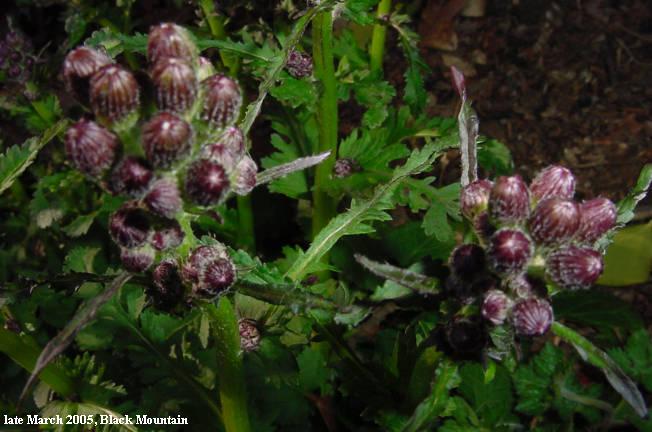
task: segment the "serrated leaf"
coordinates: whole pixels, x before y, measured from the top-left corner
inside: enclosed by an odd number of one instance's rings
[[[91,226],[96,216],[95,212],[90,214],[77,216],[71,223],[62,228],[62,229],[68,236],[73,237],[78,237],[83,235],[87,233]]]
[[[299,367],[299,375],[300,383],[304,391],[309,392],[319,390],[323,393],[326,388],[330,375],[330,370],[324,357],[320,351],[306,347],[297,357],[297,363]]]
[[[358,24],[365,25],[373,24],[375,20],[371,9],[380,1],[378,0],[345,0],[343,7],[343,13],[346,18]]]
[[[62,269],[64,273],[71,273],[75,272],[80,273],[93,273],[93,262],[97,254],[101,249],[98,247],[77,247],[73,249],[66,255]]]
[[[270,90],[270,94],[278,100],[287,104],[293,108],[298,108],[302,106],[308,110],[313,111],[317,100],[317,94],[314,86],[311,81],[297,79],[290,77],[285,77],[280,84]]]
[[[296,171],[289,173],[286,172],[284,176],[276,179],[269,184],[270,191],[283,194],[292,198],[298,198],[308,192],[308,184],[305,173],[301,171]],[[287,166],[295,161],[300,155],[298,149],[291,144],[286,142],[277,134],[271,135],[271,143],[278,151],[269,156],[262,159],[261,163],[264,168],[280,170],[279,166]]]
[[[513,398],[512,393],[510,375],[504,367],[500,366],[496,367],[496,374],[489,384],[485,382],[485,374],[481,365],[476,363],[466,363],[459,371],[461,382],[459,386],[459,390],[464,397],[472,406],[484,425],[488,427],[495,426],[505,419],[510,415]]]
[[[627,373],[641,382],[648,391],[652,391],[652,340],[650,335],[646,329],[643,328],[630,335],[624,349],[616,348],[609,351],[611,356],[623,369]]]

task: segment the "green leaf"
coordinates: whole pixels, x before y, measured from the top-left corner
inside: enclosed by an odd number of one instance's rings
[[[632,309],[628,303],[609,293],[589,290],[585,291],[563,291],[553,297],[553,305],[556,318],[570,321],[584,325],[593,326],[603,331],[607,331],[618,328],[632,330],[642,327],[643,322],[640,316]]]
[[[488,427],[498,425],[510,416],[513,400],[510,375],[507,370],[501,366],[497,366],[496,373],[490,383],[485,383],[485,374],[481,365],[476,363],[466,363],[459,371],[461,382],[459,387],[459,391],[472,406],[484,425]]]
[[[276,180],[272,181],[269,185],[269,190],[273,192],[280,193],[295,199],[300,197],[308,192],[308,184],[305,171],[296,171]],[[273,167],[291,162],[300,157],[299,150],[293,145],[284,141],[278,134],[271,135],[271,143],[278,151],[262,159],[261,163],[264,168],[269,169]]]
[[[328,367],[326,359],[320,351],[307,347],[297,357],[297,363],[299,367],[299,377],[302,388],[305,392],[309,392],[319,390],[324,394],[327,390],[327,385],[331,372]]]
[[[96,256],[101,249],[98,247],[76,247],[69,252],[65,257],[64,264],[62,269],[64,273],[70,273],[74,272],[81,273],[93,273],[93,262]]]
[[[652,393],[652,340],[650,335],[646,329],[640,329],[632,334],[628,339],[624,349],[616,348],[609,351],[609,353],[612,357],[623,369],[627,373],[637,380],[641,382],[648,391]]]
[[[365,25],[373,24],[375,20],[371,10],[380,0],[345,0],[343,7],[343,13],[346,18],[358,24]]]
[[[72,237],[78,237],[83,235],[87,233],[95,219],[96,213],[92,213],[90,214],[77,216],[71,223],[61,229],[69,236]]]
[[[514,168],[511,153],[508,147],[501,142],[494,139],[485,139],[479,143],[478,152],[477,156],[479,165],[487,171],[491,173],[493,177],[501,175],[508,175],[512,173]]]
[[[608,246],[604,259],[604,270],[597,283],[602,285],[613,286],[625,286],[645,283],[649,280],[652,269],[652,249],[650,245],[652,241],[652,221],[646,224],[634,225],[623,228],[614,234],[613,240]]]
[[[314,86],[311,81],[297,79],[288,76],[281,80],[281,84],[271,89],[270,94],[278,100],[287,104],[293,108],[298,108],[302,106],[311,111],[314,111],[315,106],[317,99],[317,94]]]
[[[642,169],[638,179],[634,187],[626,197],[618,203],[618,216],[617,221],[618,225],[623,226],[632,220],[634,216],[634,210],[637,205],[647,194],[652,181],[652,164],[647,164]]]
[[[354,256],[357,262],[377,276],[381,277],[414,291],[424,294],[433,294],[439,292],[439,280],[408,270],[393,266],[389,264],[376,262],[360,254],[355,254]]]
[[[514,386],[519,397],[516,410],[529,415],[541,415],[549,408],[551,400],[550,391],[553,380],[553,376],[563,359],[563,352],[548,342],[544,347],[528,364],[520,366],[513,375]]]

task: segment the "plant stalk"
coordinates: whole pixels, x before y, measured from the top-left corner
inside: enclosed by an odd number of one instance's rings
[[[376,23],[373,28],[370,50],[370,69],[372,73],[380,72],[382,75],[385,47],[386,33],[387,27],[382,23]],[[391,0],[381,0],[377,7],[377,11],[376,15],[377,19],[381,20],[391,12]]]

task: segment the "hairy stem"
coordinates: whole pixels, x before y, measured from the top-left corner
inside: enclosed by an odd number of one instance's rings
[[[218,14],[215,9],[214,0],[200,0],[200,6],[213,37],[218,40],[222,40],[226,38],[226,31],[224,25],[224,17]],[[220,57],[223,65],[228,68],[231,75],[234,76],[237,74],[239,67],[239,62],[237,57],[232,57],[220,50]]]
[[[370,68],[372,73],[380,71],[382,74],[385,48],[386,32],[386,26],[382,23],[374,24],[370,49]],[[377,18],[381,20],[390,13],[391,7],[391,0],[381,0],[377,7]]]
[[[255,242],[254,219],[251,200],[251,195],[247,196],[238,196],[237,199],[239,224],[238,225],[238,241],[239,245],[248,251],[254,253],[256,248]]]

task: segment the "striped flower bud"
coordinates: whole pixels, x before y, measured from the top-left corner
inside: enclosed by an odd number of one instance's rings
[[[234,283],[236,276],[236,270],[223,245],[212,245],[210,246],[200,246],[193,251],[188,258],[182,268],[182,277],[186,283],[192,285],[192,291],[195,296],[202,298],[212,298],[223,293]]]
[[[310,76],[313,71],[313,64],[311,56],[305,53],[295,50],[291,50],[288,56],[286,67],[289,74],[298,79]]]
[[[243,196],[249,194],[257,184],[257,173],[258,169],[256,164],[251,157],[245,155],[239,162],[230,177],[230,184],[233,191],[237,194]]]
[[[521,231],[516,229],[503,228],[497,231],[490,239],[488,251],[489,262],[494,271],[498,274],[508,276],[516,276],[524,271],[533,253],[533,247],[531,242],[527,235]]]
[[[570,245],[561,248],[553,252],[547,257],[546,264],[546,273],[553,282],[562,287],[572,289],[584,289],[588,288],[596,282],[603,270],[603,259],[601,253],[589,248]]]
[[[82,119],[70,127],[67,131],[65,137],[65,147],[67,155],[72,161],[76,168],[83,173],[93,177],[99,177],[110,168],[114,161],[116,152],[118,150],[119,144],[117,137],[111,132],[92,121]]]
[[[113,62],[111,58],[102,52],[92,48],[82,46],[70,51],[66,57],[63,64],[63,74],[64,82],[68,91],[72,93],[83,103],[88,103],[89,91],[89,83],[91,76],[104,66],[111,64]]]
[[[590,244],[596,241],[615,226],[617,218],[617,209],[613,202],[605,198],[596,198],[591,200],[581,203],[580,208],[580,222],[576,237],[581,242]]]
[[[569,240],[574,236],[579,226],[580,220],[579,206],[574,202],[566,199],[558,198],[550,198],[542,201],[536,206],[531,215],[528,223],[530,234],[536,243],[546,245],[560,244]]]
[[[149,210],[162,217],[172,219],[181,209],[183,204],[176,180],[172,178],[163,178],[154,182],[149,189],[143,200]]]
[[[238,321],[238,325],[240,337],[240,342],[241,350],[245,352],[249,352],[256,351],[259,347],[261,339],[261,335],[255,320],[246,318],[243,318]]]
[[[163,310],[169,310],[181,302],[184,291],[179,273],[179,270],[175,262],[171,260],[166,260],[157,265],[152,272],[152,281],[154,286],[154,290],[150,290],[148,293],[156,307]]]
[[[517,333],[527,336],[533,336],[542,335],[546,333],[550,327],[554,319],[552,307],[548,301],[534,297],[518,301],[512,310],[512,318],[515,329]]]
[[[451,254],[449,261],[450,268],[453,273],[464,280],[471,280],[482,273],[485,269],[486,259],[484,249],[478,245],[474,244],[464,244],[455,248]]]
[[[236,127],[227,127],[215,143],[209,144],[202,149],[202,155],[203,157],[219,164],[229,173],[234,170],[236,166],[245,153],[245,140],[242,131]]]
[[[133,197],[138,197],[145,192],[152,178],[153,174],[151,170],[144,161],[133,157],[127,157],[120,161],[113,170],[110,183],[112,191],[117,194],[126,194]]]
[[[575,187],[576,181],[571,171],[564,167],[552,165],[541,170],[532,182],[530,186],[530,191],[532,196],[535,200],[540,201],[549,198],[555,197],[569,200],[573,198],[575,191]]]
[[[530,210],[530,198],[527,186],[520,176],[517,175],[509,177],[502,176],[497,178],[490,193],[488,205],[488,211],[491,218],[496,222],[508,224],[517,223],[525,220],[529,216]]]
[[[462,214],[467,218],[472,221],[480,214],[486,211],[488,205],[489,197],[493,184],[490,180],[481,179],[470,183],[461,190],[460,199],[460,206]]]
[[[120,257],[123,267],[130,272],[138,273],[146,271],[153,264],[155,257],[155,250],[150,246],[146,244],[136,248],[122,248]]]
[[[487,292],[484,299],[481,309],[482,316],[495,325],[501,325],[506,319],[513,305],[512,300],[502,291],[493,289]]]
[[[167,168],[187,154],[190,149],[193,135],[191,126],[186,122],[174,114],[166,112],[161,112],[155,116],[143,126],[142,135],[142,140],[145,153],[149,161],[156,167]]]
[[[161,251],[175,248],[181,244],[185,236],[185,235],[177,221],[172,220],[169,224],[157,229],[152,236],[151,245],[157,250]]]
[[[126,248],[134,248],[144,243],[148,238],[150,231],[150,224],[144,211],[133,207],[124,206],[109,217],[109,232],[114,241],[119,245]]]
[[[120,66],[115,64],[111,64],[103,67],[96,72],[92,77],[90,81],[90,99],[92,108],[95,115],[111,123],[114,123],[124,119],[131,114],[136,112],[139,106],[139,88],[137,82],[132,73]]]
[[[339,178],[344,178],[348,177],[354,173],[360,171],[360,165],[355,160],[348,158],[337,159],[333,167],[333,173],[334,177]]]
[[[185,189],[187,194],[193,202],[202,205],[210,205],[218,203],[228,189],[229,185],[229,181],[226,173],[223,167],[219,164],[206,159],[200,159],[191,164],[186,175]]]
[[[152,81],[156,90],[156,98],[158,109],[179,113],[183,113],[191,109],[197,96],[198,88],[198,82],[194,71],[190,64],[181,59],[175,58],[163,58],[156,63],[152,69],[151,74]]]
[[[232,79],[226,76],[218,74],[208,78],[202,82],[205,94],[204,99],[204,105],[202,114],[202,118],[210,123],[214,128],[221,129],[233,124],[238,117],[242,103],[242,96],[238,84]]]
[[[164,23],[151,27],[148,37],[147,50],[147,57],[150,64],[155,64],[161,59],[170,57],[181,59],[191,64],[193,64],[197,56],[197,49],[192,40],[187,30],[182,27],[172,23]]]

